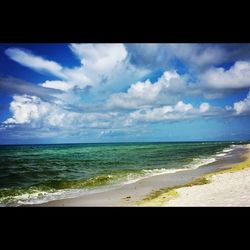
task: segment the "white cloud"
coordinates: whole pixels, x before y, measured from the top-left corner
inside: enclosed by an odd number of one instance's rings
[[[170,106],[163,106],[163,107],[151,109],[142,110],[138,110],[131,113],[129,118],[130,122],[135,121],[145,121],[149,122],[160,121],[173,118],[173,116],[171,113],[173,112],[173,108]]]
[[[123,44],[72,44],[71,43],[70,48],[76,55],[81,61],[81,62],[84,66],[88,72],[94,72],[100,74],[107,74],[111,73],[114,68],[125,60],[127,56],[127,52],[126,49]]]
[[[16,48],[8,48],[5,52],[11,59],[19,63],[24,66],[25,66],[42,73],[46,73],[48,72],[53,75],[58,77],[59,79],[63,79],[64,83],[63,84],[63,90],[67,90],[76,86],[83,88],[92,83],[93,85],[93,81],[86,75],[87,73],[85,69],[81,66],[75,68],[71,68],[63,67],[59,64],[53,61],[50,61],[39,56],[35,55],[28,51]],[[47,81],[41,85],[45,87],[53,85],[60,88],[61,90],[62,82],[59,85],[59,81]]]
[[[137,110],[131,113],[130,114],[128,119],[130,122],[137,121],[155,122],[160,121],[168,121],[166,120],[173,121],[180,120],[189,118],[194,116],[195,112],[197,112],[193,107],[191,104],[185,104],[184,102],[180,101],[174,106],[172,106],[168,105],[157,108],[151,108],[147,109]]]
[[[10,58],[24,66],[28,67],[41,73],[48,73],[52,74],[60,79],[55,81],[47,81],[41,84],[43,87],[53,86],[57,89],[65,90],[68,91],[76,86],[79,88],[83,89],[88,86],[100,87],[104,81],[108,85],[116,86],[118,82],[120,85],[125,81],[131,80],[134,81],[146,74],[147,71],[140,69],[137,70],[134,66],[130,64],[127,58],[127,52],[125,46],[122,44],[71,44],[70,47],[71,51],[80,59],[80,65],[73,68],[63,67],[56,62],[45,59],[30,52],[19,48],[8,48],[5,52]]]
[[[200,112],[203,113],[208,111],[210,107],[211,106],[207,103],[202,103],[199,108]]]
[[[82,64],[81,68],[84,70],[86,77],[91,80],[87,83],[93,86],[104,94],[104,92],[115,91],[122,89],[127,86],[131,84],[131,82],[138,81],[142,77],[149,73],[149,71],[142,68],[138,68],[130,63],[127,52],[126,47],[122,44],[72,44],[69,46],[72,51],[80,60]],[[73,70],[72,75],[77,73],[76,69]],[[82,78],[81,74],[79,74],[79,80],[83,79]]]
[[[66,91],[70,89],[72,87],[71,84],[68,83],[63,81],[57,80],[52,81],[48,80],[46,81],[45,82],[40,84],[40,86],[48,88],[58,89],[61,90]]]
[[[90,128],[101,129],[125,129],[137,126],[137,122],[150,122],[173,121],[178,121],[188,119],[192,119],[198,117],[212,115],[208,113],[209,107],[209,103],[202,103],[199,108],[195,108],[189,103],[184,103],[183,101],[179,101],[174,105],[166,105],[159,107],[146,108],[140,109],[130,113],[124,112],[114,112],[106,110],[105,112],[100,111],[98,112],[77,112],[66,109],[64,109],[62,104],[51,103],[43,101],[38,97],[25,95],[19,96],[15,95],[10,105],[10,109],[13,114],[13,116],[4,122],[4,126],[12,126],[25,125],[30,128],[35,129],[50,131],[56,128],[58,132],[63,131],[69,131],[70,133],[76,131],[80,132]]]
[[[167,105],[157,108],[152,108],[140,109],[128,114],[127,113],[111,112],[92,112],[90,113],[76,112],[63,109],[62,105],[58,105],[43,101],[39,97],[24,95],[20,96],[16,95],[10,105],[10,109],[13,114],[14,115],[3,123],[6,125],[14,125],[25,124],[30,126],[33,128],[59,128],[69,130],[74,129],[97,128],[124,128],[130,126],[135,122],[140,121],[152,122],[161,121],[174,121],[191,118],[198,116],[199,110],[194,108],[191,104],[187,104],[182,101],[177,102],[174,106]]]
[[[250,113],[250,92],[249,92],[247,97],[244,100],[234,103],[233,108],[237,115],[243,114],[247,114]]]
[[[218,108],[213,108],[213,111],[209,113],[210,107],[211,106],[207,103],[203,103],[198,107],[200,108],[194,108],[191,104],[187,104],[182,101],[178,101],[174,106],[167,105],[157,108],[148,108],[134,111],[128,116],[127,123],[131,123],[130,124],[134,121],[152,122],[165,121],[177,121],[187,119],[195,118],[203,116],[213,116],[219,114],[217,113],[222,111],[217,109]]]
[[[10,105],[10,109],[13,114],[14,115],[3,123],[8,124],[29,124],[34,127],[41,126],[61,126],[65,125],[66,119],[63,119],[66,117],[66,113],[57,105],[42,101],[39,97],[26,95],[19,96],[15,95]]]
[[[90,86],[94,86],[101,92],[106,91],[105,86],[113,86],[121,84],[123,80],[128,83],[131,80],[135,80],[143,76],[148,71],[138,70],[126,60],[127,54],[126,48],[121,44],[84,45],[78,44],[70,46],[72,50],[81,60],[82,65],[74,68],[69,68],[63,67],[57,63],[35,55],[28,51],[15,48],[10,48],[6,50],[6,54],[12,59],[20,64],[40,72],[44,73],[48,72],[58,77],[58,80],[48,80],[39,84],[41,89],[50,89],[63,90],[52,94],[55,99],[50,100],[33,95],[28,95],[24,91],[24,95],[15,95],[10,105],[10,110],[13,115],[9,119],[5,120],[4,124],[10,126],[24,124],[33,128],[49,128],[53,127],[65,129],[76,129],[108,127],[117,126],[121,126],[123,115],[107,111],[103,112],[99,111],[95,112],[93,107],[89,109],[93,112],[87,112],[84,104],[84,96],[85,92],[77,90]]]
[[[88,76],[88,73],[85,67],[81,66],[80,67],[70,68],[64,68],[64,70],[63,71],[66,76],[66,78],[71,86],[77,86],[83,88],[87,85],[90,84],[90,85],[94,85],[98,83],[94,82],[94,79],[91,78],[91,76]]]
[[[179,98],[179,101],[184,95],[195,96],[199,95],[204,97],[207,99],[215,99],[222,98],[229,94],[235,89],[248,88],[250,87],[250,65],[249,61],[250,55],[249,45],[247,44],[236,45],[196,44],[131,44],[127,45],[129,54],[133,63],[136,65],[145,66],[151,69],[166,68],[176,68],[176,62],[178,68],[182,65],[187,74],[192,78],[192,89],[190,84],[186,83],[187,89],[183,89],[182,94]],[[238,60],[230,69],[226,70],[219,66],[224,63],[232,63]],[[119,100],[119,102],[124,104],[123,100]]]
[[[175,109],[176,111],[181,112],[185,112],[189,111],[193,109],[193,106],[190,104],[186,104],[181,101],[180,101],[176,104]]]
[[[42,116],[46,114],[50,111],[50,107],[49,103],[43,102],[42,102],[40,98],[35,96],[27,96],[29,95],[17,96],[17,95],[13,97],[13,100],[10,105],[10,109],[13,114],[13,117],[8,119],[3,123],[6,124],[21,124],[30,123],[34,120],[38,119]]]
[[[98,113],[98,112],[87,113],[83,113],[71,111],[65,109],[60,105],[55,104],[43,101],[39,97],[26,95],[15,95],[10,105],[10,109],[13,114],[13,116],[5,121],[4,122],[5,125],[10,125],[27,124],[34,128],[42,128],[40,127],[49,128],[54,127],[58,128],[71,129],[78,129],[90,127],[92,128],[105,127],[110,126],[113,121],[119,114],[115,112]]]
[[[117,93],[112,95],[107,102],[107,106],[111,108],[135,109],[139,107],[154,104],[158,102],[162,102],[166,104],[175,102],[179,98],[179,94],[186,88],[184,79],[175,71],[166,71],[155,83],[151,83],[151,81],[147,80],[144,82],[138,82],[130,86],[126,93]]]
[[[211,68],[204,73],[201,77],[202,81],[203,80],[205,85],[211,88],[218,89],[238,89],[243,88],[250,87],[250,63],[245,61],[238,61],[226,71],[224,68]]]
[[[39,72],[48,72],[59,77],[64,77],[64,73],[63,75],[62,70],[63,69],[61,65],[53,61],[47,60],[41,57],[35,55],[28,51],[16,48],[9,48],[5,50],[6,55],[12,59],[13,60],[25,66],[35,70]]]
[[[98,86],[104,81],[109,82],[117,75],[119,75],[120,79],[124,78],[124,75],[128,74],[128,71],[120,72],[126,65],[127,63],[126,59],[127,55],[126,49],[123,44],[71,44],[69,47],[74,54],[80,59],[82,66],[78,68],[71,69],[67,69],[67,73],[75,80],[73,81],[81,82],[83,79],[82,72],[84,72],[84,77],[87,79],[83,82],[93,86]]]

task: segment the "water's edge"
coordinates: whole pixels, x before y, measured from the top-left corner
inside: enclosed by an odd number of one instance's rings
[[[223,153],[227,153],[216,160],[202,165],[195,168],[181,169],[171,173],[162,173],[145,177],[130,183],[124,183],[121,185],[96,190],[93,192],[88,192],[80,193],[74,197],[66,197],[46,202],[40,205],[43,206],[131,206],[153,190],[169,187],[173,187],[177,185],[185,184],[196,178],[208,173],[212,173],[225,168],[230,168],[230,165],[244,161],[247,149],[244,145],[243,147],[231,151],[229,148],[225,149]],[[128,195],[133,197],[129,200],[123,200]],[[40,206],[38,203],[34,206]],[[137,192],[133,191],[137,189]]]

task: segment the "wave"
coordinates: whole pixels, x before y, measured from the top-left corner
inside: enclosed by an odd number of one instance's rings
[[[95,177],[86,180],[60,181],[48,182],[42,185],[38,186],[32,186],[28,188],[6,188],[0,189],[0,206],[5,206],[12,205],[10,206],[25,204],[38,204],[53,200],[67,198],[71,198],[77,196],[84,191],[86,191],[91,188],[101,186],[107,185],[111,183],[115,183],[115,180],[119,180],[119,176],[111,175],[103,175]]]
[[[128,177],[127,181],[123,182],[123,184],[128,184],[136,182],[141,179],[147,178],[149,177],[163,174],[174,173],[181,171],[189,170],[193,170],[199,168],[199,167],[207,165],[217,161],[218,158],[222,158],[226,156],[230,152],[232,151],[237,147],[241,148],[245,146],[243,145],[237,145],[233,144],[229,146],[229,148],[224,149],[209,157],[205,158],[194,158],[191,163],[187,164],[180,168],[174,168],[170,169],[164,168],[156,169],[142,170],[142,175],[138,176],[140,177],[135,178],[135,175],[128,175]]]
[[[17,195],[11,195],[3,197],[0,198],[0,206],[4,207],[5,206],[10,206],[31,205],[45,203],[53,200],[57,200],[67,198],[73,198],[78,196],[81,194],[82,190],[75,190],[67,189],[65,190],[60,190],[54,191],[56,190],[46,191],[41,191],[43,190],[37,191],[33,190],[33,193],[28,193],[24,192],[23,194]]]
[[[233,148],[228,148],[226,149],[225,149],[221,152],[227,153],[233,151]]]
[[[226,153],[218,153],[217,152],[216,157],[223,157],[227,155]]]
[[[208,164],[212,163],[216,161],[216,158],[212,157],[208,158],[195,158],[190,164],[186,164],[183,166],[179,168],[174,168],[170,169],[166,168],[152,169],[142,170],[140,174],[134,175],[136,174],[130,174],[127,176],[127,180],[122,182],[122,184],[129,184],[134,183],[140,180],[151,177],[164,174],[168,174],[175,173],[181,171],[192,170]]]
[[[39,204],[44,203],[49,201],[76,197],[88,193],[101,192],[106,190],[133,183],[143,179],[159,175],[194,169],[199,167],[217,161],[214,157],[210,158],[195,158],[191,163],[178,168],[167,169],[167,168],[150,169],[142,170],[135,172],[122,173],[118,174],[113,174],[103,175],[95,177],[85,180],[63,181],[59,181],[36,187],[13,189],[9,189],[5,188],[0,190],[0,206],[19,206],[25,204]]]
[[[164,168],[137,170],[123,170],[109,174],[100,175],[89,179],[82,180],[75,180],[55,181],[46,183],[38,187],[4,189],[0,189],[0,206],[18,206],[24,204],[38,204],[59,199],[76,197],[85,193],[97,192],[101,192],[111,188],[115,188],[118,186],[134,183],[140,180],[154,176],[182,171],[195,169],[217,161],[220,158],[224,157],[239,146],[234,144],[229,147],[222,150],[211,156],[202,158],[194,158],[189,164],[184,164],[178,168]]]

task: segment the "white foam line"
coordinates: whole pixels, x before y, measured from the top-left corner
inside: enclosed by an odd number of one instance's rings
[[[165,174],[175,173],[180,171],[193,170],[205,165],[212,163],[216,161],[216,157],[222,157],[226,155],[237,147],[248,147],[245,145],[233,145],[225,149],[213,156],[209,158],[201,159],[199,158],[193,159],[193,161],[184,168],[174,169],[167,169],[163,168],[159,169],[145,170],[143,171],[145,174],[136,178],[135,179],[135,175],[131,174],[127,175],[127,180],[107,186],[95,188],[91,190],[75,189],[58,190],[57,192],[40,192],[32,194],[26,194],[15,197],[18,201],[17,200],[17,205],[26,204],[39,204],[48,202],[54,200],[58,200],[68,198],[74,198],[85,194],[98,193],[117,188],[118,186],[131,184],[136,182],[140,180],[155,176]],[[4,204],[0,204],[0,206],[7,206]],[[43,197],[38,197],[42,193]]]
[[[230,145],[230,147],[222,150],[222,152],[220,151],[216,154],[211,156],[211,158],[200,159],[200,158],[195,159],[189,164],[184,168],[174,169],[167,169],[161,168],[163,169],[144,170],[145,173],[150,173],[145,175],[134,179],[128,180],[122,183],[123,184],[129,184],[134,183],[140,180],[151,177],[164,174],[175,173],[181,171],[189,170],[193,170],[205,165],[215,162],[217,157],[222,157],[228,155],[226,154],[232,151],[237,147],[244,147],[244,145],[238,145],[232,144],[234,145]]]
[[[163,169],[144,170],[145,175],[139,177],[135,179],[128,180],[122,183],[123,184],[131,184],[136,182],[140,180],[155,176],[166,174],[175,173],[180,171],[193,170],[205,165],[212,163],[216,161],[217,160],[213,157],[214,158],[198,159],[194,159],[192,163],[188,164],[185,168],[173,169],[167,169],[161,168]]]
[[[215,157],[222,157],[228,154],[224,153],[220,153],[215,155],[217,156]]]
[[[55,192],[41,192],[41,191],[30,194],[24,194],[17,196],[13,197],[13,201],[5,204],[3,203],[0,204],[0,206],[7,206],[11,205],[12,206],[16,204],[16,206],[22,205],[35,204],[39,204],[54,200],[57,200],[67,198],[73,198],[79,196],[79,191],[83,191],[82,190],[72,189],[67,189],[65,190],[59,190]]]
[[[175,173],[181,171],[192,170],[204,165],[217,161],[215,158],[211,158],[201,159],[198,158],[193,160],[193,162],[189,164],[184,168],[174,169],[164,169],[166,168],[148,170],[144,170],[145,175],[139,175],[136,179],[134,174],[129,174],[127,177],[128,179],[119,183],[115,183],[108,186],[100,187],[92,189],[93,190],[73,189],[59,190],[56,192],[39,192],[31,194],[25,194],[14,198],[20,201],[17,201],[17,205],[30,204],[40,204],[55,200],[58,200],[68,198],[73,198],[78,197],[82,195],[97,193],[103,192],[114,189],[120,186],[131,184],[143,179],[164,174]],[[38,197],[42,193],[43,197]]]

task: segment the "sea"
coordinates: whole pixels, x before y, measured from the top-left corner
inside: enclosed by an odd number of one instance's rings
[[[96,143],[70,144],[14,145],[0,145],[0,206],[19,206],[25,204],[40,204],[48,201],[79,196],[87,192],[92,193],[99,192],[135,182],[141,179],[156,175],[176,172],[181,170],[198,168],[215,162],[227,157],[232,157],[233,151],[243,149],[246,142],[154,142],[148,143]]]

